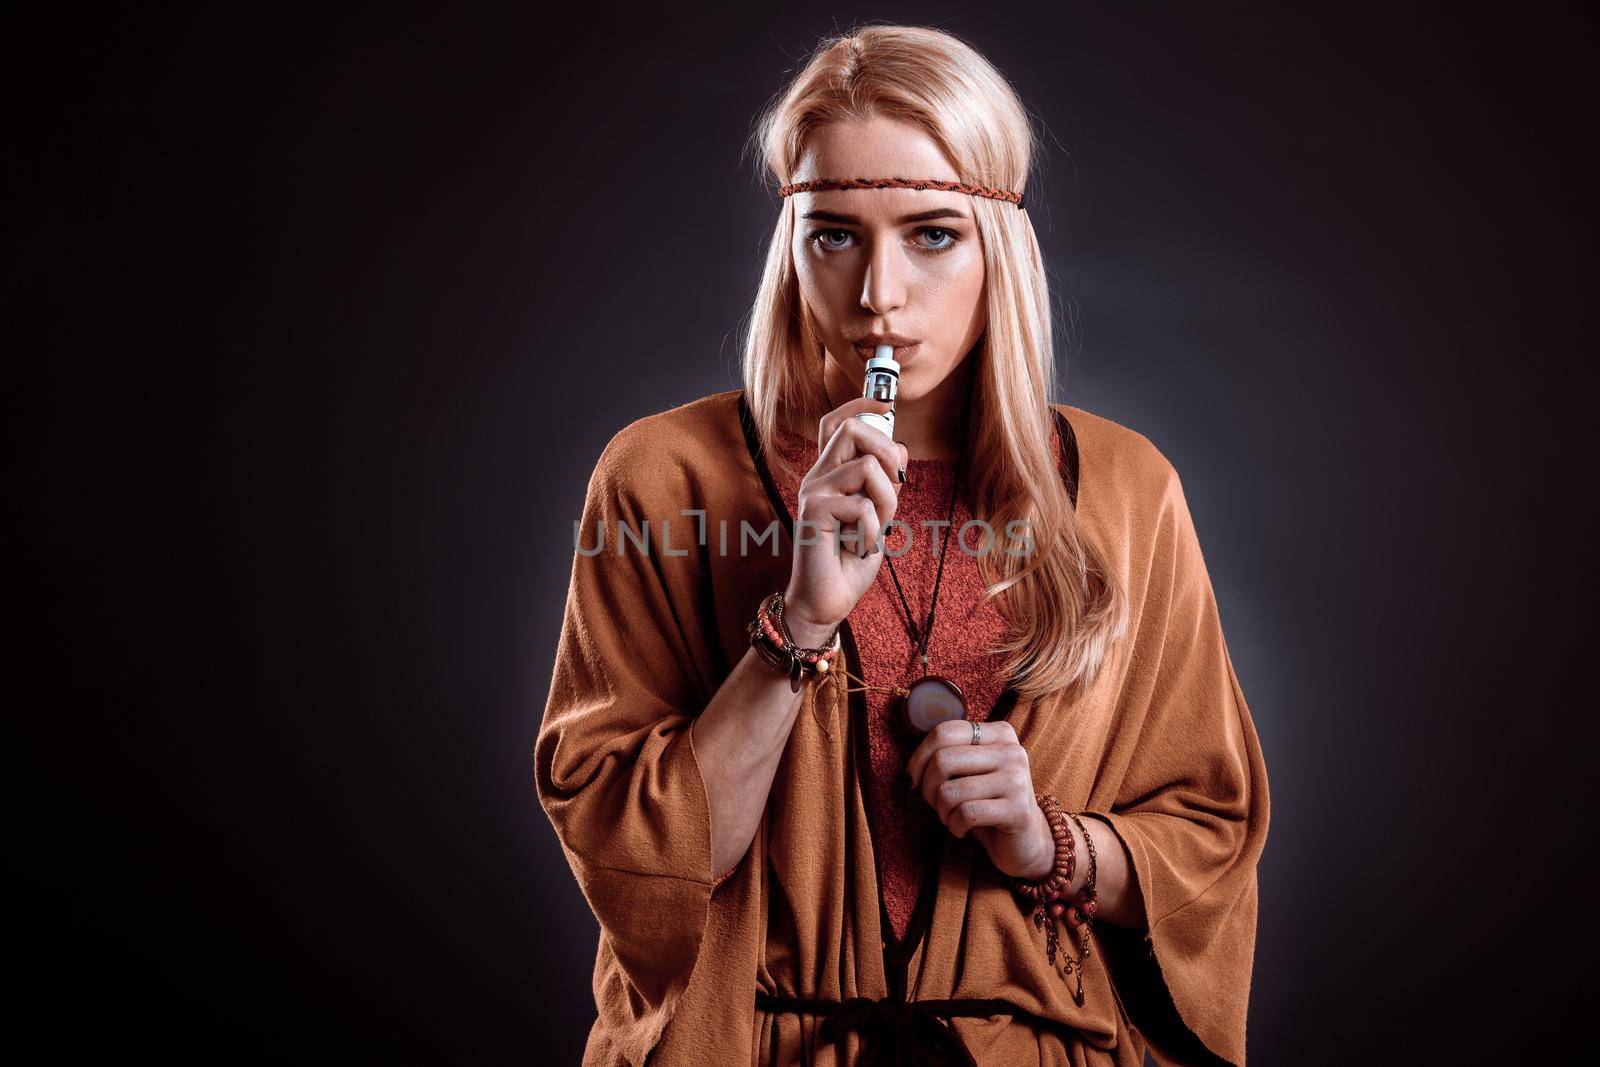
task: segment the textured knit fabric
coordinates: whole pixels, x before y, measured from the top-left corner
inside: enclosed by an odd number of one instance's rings
[[[899,488],[894,520],[884,537],[884,559],[874,581],[848,616],[860,651],[860,678],[872,687],[907,686],[924,674],[907,622],[906,604],[917,627],[923,627],[938,585],[927,672],[951,678],[963,692],[970,721],[985,721],[1006,683],[1000,672],[1005,657],[991,650],[1009,636],[996,604],[982,597],[984,585],[976,557],[985,535],[980,525],[967,528],[965,551],[956,539],[974,515],[959,495],[947,527],[956,460],[912,458],[907,466],[907,483]],[[897,712],[895,694],[867,689],[872,830],[885,902],[896,936],[905,938],[924,872],[925,841],[942,825],[920,792],[912,790],[904,774],[907,761],[925,736],[908,726]],[[799,478],[818,460],[817,443],[786,434],[776,444],[794,465],[794,476],[780,486],[791,514],[798,515]],[[942,576],[939,569],[941,547],[945,548]]]
[[[905,946],[887,944],[868,808],[867,713],[838,670],[805,687],[754,838],[734,873],[719,884],[713,866],[712,815],[691,725],[750,647],[745,629],[762,597],[787,585],[793,549],[782,502],[740,391],[727,391],[640,419],[619,430],[599,456],[585,496],[548,700],[532,754],[538,797],[600,932],[590,986],[598,1009],[582,1061],[587,1065],[856,1064],[864,1051],[951,1035],[979,1065],[1140,1065],[1147,1049],[1159,1063],[1243,1062],[1257,913],[1257,867],[1268,829],[1268,780],[1256,731],[1232,667],[1195,528],[1175,468],[1138,432],[1066,404],[1053,409],[1073,430],[1077,516],[1129,598],[1129,627],[1090,687],[1014,700],[1004,714],[1028,753],[1036,788],[1112,827],[1128,854],[1143,895],[1146,934],[1095,923],[1081,1006],[1061,955],[1052,967],[1025,905],[974,837],[936,836],[928,909],[916,913]],[[830,1004],[832,1041],[794,1001]],[[938,1016],[937,1006],[990,1000],[1005,1010]],[[740,546],[742,526],[759,534],[777,523],[778,536]],[[849,669],[865,677],[870,667],[846,648]],[[631,542],[647,520],[648,553]],[[600,522],[607,538],[591,555]]]

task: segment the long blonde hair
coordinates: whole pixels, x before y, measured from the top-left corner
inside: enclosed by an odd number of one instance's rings
[[[1017,637],[994,650],[1010,654],[1005,667],[1022,697],[1037,697],[1076,683],[1086,689],[1127,626],[1126,597],[1104,555],[1082,532],[1050,446],[1056,378],[1048,284],[1043,259],[1028,213],[1000,200],[972,197],[986,267],[987,330],[970,358],[977,358],[964,454],[985,460],[965,463],[962,478],[973,513],[997,531],[978,561],[986,589]],[[827,123],[881,115],[913,124],[927,133],[956,164],[960,180],[1023,191],[1039,140],[1016,93],[1002,75],[970,45],[946,32],[930,28],[873,24],[824,39],[792,82],[761,112],[751,146],[778,185],[791,182],[811,130]],[[744,389],[762,442],[773,442],[781,426],[812,425],[831,408],[822,380],[822,347],[803,307],[790,251],[796,210],[794,198],[784,198],[750,317],[743,353]],[[1021,555],[1003,532],[1014,519],[1028,522],[1034,550]],[[781,450],[767,447],[769,462],[791,476]]]

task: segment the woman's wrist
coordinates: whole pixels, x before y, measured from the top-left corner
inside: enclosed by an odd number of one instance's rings
[[[1035,825],[1031,835],[1036,843],[1036,857],[1033,864],[1016,876],[1031,882],[1041,883],[1053,872],[1056,858],[1056,841],[1049,822],[1042,808],[1034,804]],[[1076,896],[1081,892],[1088,878],[1088,865],[1086,861],[1075,863],[1072,878],[1059,895],[1063,899]],[[1067,819],[1066,824],[1072,838],[1074,854],[1079,857],[1087,857],[1088,845],[1075,820]]]
[[[1035,843],[1035,861],[1017,876],[1031,882],[1043,882],[1051,873],[1054,868],[1056,853],[1055,839],[1048,820],[1043,811],[1037,804],[1032,804],[1034,824],[1031,836]]]
[[[799,642],[789,624],[783,592],[775,592],[764,598],[757,610],[756,616],[746,627],[753,649],[770,667],[787,675],[792,691],[797,692],[806,681],[825,675],[841,648],[837,631],[832,631],[809,647]],[[803,635],[810,636],[803,618],[796,620]]]
[[[795,603],[786,593],[784,599],[783,617],[785,625],[795,643],[800,647],[815,648],[824,646],[831,638],[837,624],[824,624],[813,621],[802,605]]]

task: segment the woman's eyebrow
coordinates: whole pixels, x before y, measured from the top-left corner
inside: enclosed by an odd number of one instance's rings
[[[942,218],[968,219],[967,215],[953,208],[939,208],[923,212],[907,215],[897,220],[897,224],[902,225]],[[805,212],[801,217],[807,220],[825,221],[851,225],[859,225],[861,220],[855,216],[818,210]]]

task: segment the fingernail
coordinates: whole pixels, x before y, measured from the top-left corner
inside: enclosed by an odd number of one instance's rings
[[[904,484],[906,480],[906,472],[904,467],[898,467],[898,477],[900,483]]]

